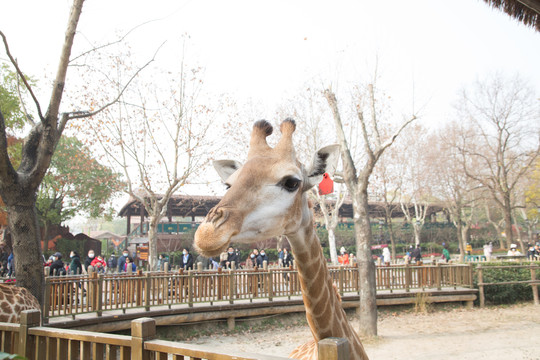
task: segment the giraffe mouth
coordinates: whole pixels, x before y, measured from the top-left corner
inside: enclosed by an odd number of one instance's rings
[[[206,257],[218,256],[223,252],[227,250],[232,238],[235,234],[221,234],[211,222],[205,222],[200,225],[195,233],[194,244],[196,251]]]

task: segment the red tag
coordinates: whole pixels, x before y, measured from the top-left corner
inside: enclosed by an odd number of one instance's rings
[[[320,182],[319,187],[319,194],[321,195],[325,195],[329,194],[333,192],[333,186],[334,182],[333,181],[328,174],[329,173],[324,173],[323,176],[323,180]]]

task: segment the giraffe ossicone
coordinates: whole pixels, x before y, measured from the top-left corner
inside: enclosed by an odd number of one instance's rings
[[[308,323],[312,332],[314,339],[294,350],[289,357],[300,359],[318,359],[317,342],[326,337],[339,337],[348,339],[351,359],[368,359],[356,333],[348,321],[328,271],[319,240],[313,228],[312,206],[307,196],[306,192],[321,181],[325,172],[330,175],[334,173],[339,159],[340,149],[338,145],[329,145],[315,152],[310,166],[305,167],[297,160],[292,138],[296,127],[294,120],[287,119],[280,124],[281,137],[277,145],[272,149],[265,139],[273,133],[273,126],[265,120],[257,121],[253,127],[247,161],[243,165],[234,160],[222,160],[213,162],[217,172],[229,187],[222,199],[209,213],[198,229],[195,235],[195,246],[199,252],[206,256],[214,256],[225,250],[231,242],[240,243],[254,243],[275,236],[286,235],[289,241],[296,261]]]

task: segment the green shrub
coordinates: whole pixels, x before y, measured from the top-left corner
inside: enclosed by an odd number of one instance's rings
[[[484,286],[484,294],[486,303],[495,305],[502,304],[511,304],[523,301],[529,301],[533,299],[531,286],[527,284],[511,284],[509,285],[492,285]],[[515,281],[522,281],[531,280],[531,273],[529,268],[512,268],[519,264],[499,263],[492,263],[488,264],[482,264],[483,283],[491,283]],[[474,286],[478,289],[478,274],[475,270]],[[509,269],[490,269],[489,266],[504,266]],[[536,279],[540,279],[540,270],[536,271]],[[520,265],[529,265],[525,262]]]

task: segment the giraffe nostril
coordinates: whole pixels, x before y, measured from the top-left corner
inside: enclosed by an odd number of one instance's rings
[[[221,225],[228,219],[229,213],[228,211],[224,210],[221,208],[213,208],[207,217],[207,221],[211,223],[216,228],[217,228]]]

